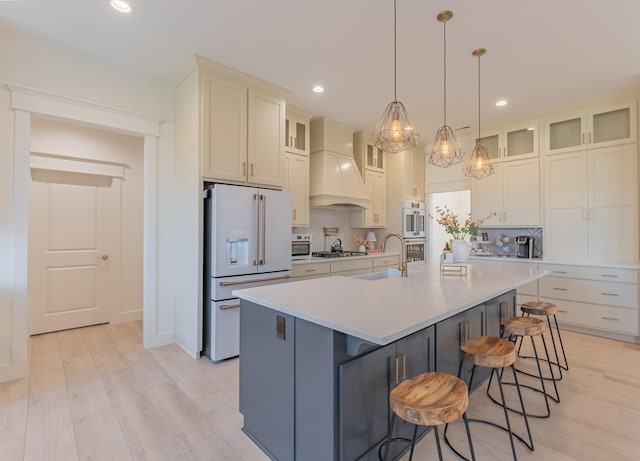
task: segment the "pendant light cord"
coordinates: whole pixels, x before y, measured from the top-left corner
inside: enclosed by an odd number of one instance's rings
[[[447,20],[443,21],[444,47],[444,63],[443,67],[444,71],[443,73],[444,77],[444,111],[443,109],[444,115],[444,125],[446,126],[447,124],[446,119],[446,115],[447,89],[446,84],[447,80],[446,67],[446,21]]]
[[[480,120],[481,120],[480,115],[480,106],[481,102],[480,98],[481,84],[480,78],[481,74],[480,69],[480,60],[481,56],[479,53],[478,58],[478,134],[478,139],[477,144],[481,143],[480,142],[481,137]]]
[[[397,43],[397,34],[396,30],[397,26],[397,0],[394,0],[394,101],[397,101]]]

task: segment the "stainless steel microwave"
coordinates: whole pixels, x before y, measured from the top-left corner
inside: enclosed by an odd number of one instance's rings
[[[291,256],[292,260],[301,260],[310,259],[311,255],[311,234],[292,234],[291,252]]]

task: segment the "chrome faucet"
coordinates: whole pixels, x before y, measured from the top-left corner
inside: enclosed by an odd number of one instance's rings
[[[407,249],[406,242],[402,236],[398,233],[388,233],[383,236],[381,243],[381,251],[383,252],[385,251],[386,243],[389,237],[396,237],[400,240],[402,248],[401,257],[401,262],[398,268],[401,272],[402,277],[408,277],[407,264]]]

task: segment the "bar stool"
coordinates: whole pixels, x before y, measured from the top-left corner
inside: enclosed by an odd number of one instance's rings
[[[557,380],[561,380],[563,375],[562,370],[568,371],[569,369],[566,353],[564,347],[562,338],[558,323],[556,314],[558,310],[555,304],[542,301],[531,301],[521,305],[522,316],[538,315],[546,317],[549,330],[554,350],[555,360],[553,363],[558,369],[560,377]],[[556,333],[561,350],[564,364],[560,362],[560,358],[551,321],[552,316],[554,320]],[[520,355],[520,347],[517,353],[524,358],[535,358],[533,357]]]
[[[447,424],[463,416],[471,455],[471,459],[475,461],[475,457],[466,414],[466,410],[468,406],[468,388],[464,382],[450,374],[439,372],[428,372],[402,382],[390,392],[390,403],[392,415],[387,441],[385,442],[384,461],[388,459],[389,449],[391,442],[404,439],[392,439],[396,416],[415,425],[414,429],[409,460],[412,459],[418,426],[431,426],[434,430],[439,459],[443,460],[437,425]]]
[[[472,368],[468,387],[472,386],[475,371],[477,367],[491,368],[491,378],[489,382],[488,394],[494,373],[498,382],[506,424],[506,427],[490,421],[479,419],[469,418],[468,422],[476,422],[490,425],[508,432],[514,460],[518,460],[514,441],[515,437],[533,452],[534,446],[531,432],[514,364],[516,360],[516,351],[514,343],[502,338],[482,336],[464,343],[460,348],[461,352],[461,358],[457,376],[461,375],[463,365],[465,361],[472,364]],[[503,388],[502,375],[506,367],[512,370],[522,411],[519,413],[523,416],[528,436],[528,442],[512,431],[510,419]],[[462,456],[452,445],[447,436],[448,425],[446,425],[444,435],[445,441],[456,454]]]
[[[508,339],[515,344],[518,340],[523,341],[526,336],[530,338],[538,373],[538,375],[528,374],[540,380],[540,388],[525,384],[520,384],[520,386],[534,391],[543,394],[546,408],[546,414],[536,414],[528,413],[528,417],[541,418],[548,418],[550,415],[550,408],[548,400],[551,399],[559,403],[560,399],[551,361],[549,358],[549,353],[544,334],[546,329],[544,322],[541,319],[532,317],[516,317],[508,319],[502,321],[503,334],[508,336]],[[549,370],[555,393],[555,397],[547,392],[540,362],[547,362]],[[534,337],[540,337],[544,348],[546,360],[540,357],[538,353]],[[497,404],[502,404],[493,397],[488,393],[489,397]],[[518,410],[507,407],[509,410],[521,414]],[[515,383],[504,383],[512,385]],[[519,372],[517,368],[513,367]]]

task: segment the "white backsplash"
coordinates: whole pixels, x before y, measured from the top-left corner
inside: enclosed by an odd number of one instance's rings
[[[342,240],[343,249],[349,251],[358,251],[357,247],[353,242],[353,238],[354,234],[360,235],[366,237],[368,230],[360,228],[354,229],[351,226],[349,210],[322,208],[312,208],[310,211],[310,228],[305,228],[293,227],[292,233],[312,233],[312,251],[318,251],[329,250],[332,242],[338,238]],[[340,230],[337,236],[326,237],[326,247],[323,231],[323,227],[336,227]],[[378,240],[382,237],[382,233],[377,230],[373,230]]]

